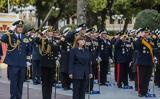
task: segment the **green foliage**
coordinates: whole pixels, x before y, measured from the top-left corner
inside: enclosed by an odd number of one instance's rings
[[[9,0],[10,6],[23,6],[21,5],[26,6],[24,5],[28,4],[34,5],[35,4],[35,0]],[[8,8],[7,10],[8,3],[7,0],[0,0],[0,12],[7,12]]]
[[[88,4],[90,9],[91,9],[92,12],[96,13],[100,11],[101,11],[107,7],[107,2],[108,4],[107,0],[88,0]]]
[[[5,12],[6,10],[6,8],[7,4],[5,0],[0,0],[0,12]]]
[[[152,10],[146,9],[148,10],[144,10],[142,11],[137,14],[136,23],[135,21],[134,27],[135,29],[149,27],[149,29],[154,30],[158,29],[156,28],[160,29],[160,12],[159,14],[156,10]]]
[[[115,13],[116,11],[116,14],[123,14],[125,18],[126,17],[131,17],[133,13],[135,10],[135,9],[131,7],[131,4],[132,0],[116,0],[114,4],[113,5],[113,9]]]

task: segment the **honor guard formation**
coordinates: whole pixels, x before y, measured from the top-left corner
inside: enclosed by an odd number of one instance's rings
[[[23,32],[24,27],[24,23],[21,19],[12,24],[14,28],[9,30],[8,32],[1,37],[1,42],[6,43],[7,45],[7,51],[4,63],[8,64],[7,72],[10,83],[10,99],[22,99],[23,83],[32,79],[33,85],[42,84],[42,99],[51,99],[53,86],[54,87],[55,99],[56,99],[56,88],[62,88],[66,91],[67,90],[73,90],[73,99],[85,99],[85,94],[88,94],[88,98],[90,98],[90,94],[100,94],[100,91],[101,86],[115,86],[122,89],[129,89],[137,91],[137,95],[140,97],[156,97],[155,93],[150,93],[149,88],[149,82],[152,80],[156,86],[160,87],[160,30],[152,31],[146,27],[135,30],[128,31],[124,33],[123,32],[119,32],[113,35],[105,30],[96,30],[96,29],[87,27],[85,23],[80,25],[75,29],[68,27],[64,28],[61,32],[57,29],[52,26],[46,26],[39,29],[32,28],[26,33]],[[115,82],[111,82],[107,75],[112,74],[111,69],[114,69],[114,73]],[[97,91],[94,90],[95,84],[98,84],[99,90]],[[130,81],[135,82],[134,86],[130,86]],[[2,48],[0,48],[0,54],[2,57]],[[152,76],[155,79],[151,79]]]

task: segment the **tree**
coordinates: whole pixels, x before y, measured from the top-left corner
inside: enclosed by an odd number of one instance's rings
[[[123,28],[123,32],[127,30],[127,27],[130,19],[134,16],[139,12],[142,10],[147,9],[156,9],[156,10],[160,9],[160,0],[115,0],[114,4],[113,5],[113,9],[116,14],[122,14],[124,15],[125,23]]]
[[[149,29],[154,30],[159,29],[160,27],[160,13],[157,12],[159,11],[154,10],[146,9],[148,10],[144,10],[138,13],[136,17],[136,20],[134,26],[135,29],[148,27]]]
[[[105,29],[105,24],[106,16],[108,12],[109,2],[107,2],[112,0],[87,0],[88,4],[88,16],[86,16],[90,19],[88,20],[89,22],[88,23],[92,25],[96,25],[94,24],[98,25],[98,29]]]
[[[132,4],[133,0],[116,0],[113,5],[113,9],[116,14],[122,14],[123,16],[122,20],[124,20],[125,21],[123,29],[123,33],[124,32],[126,31],[130,20],[131,20],[132,16],[133,16],[137,13],[139,9],[137,9],[137,8],[132,6]]]
[[[0,12],[7,12],[6,8],[7,6],[7,4],[5,0],[0,0]]]
[[[107,0],[88,0],[88,5],[92,12],[96,13],[101,11],[105,9],[107,6],[107,2],[108,4]]]
[[[52,25],[56,28],[58,28],[57,26],[59,25],[57,24],[59,19],[69,17],[75,14],[76,12],[76,1],[74,0],[36,0],[36,5],[35,3],[37,10],[37,16],[39,21],[38,24],[39,22],[38,26],[40,26],[40,20],[43,20],[47,14],[49,10],[50,10],[52,6],[56,6],[55,7],[60,9],[57,11],[53,11],[52,15],[50,17],[48,20],[48,24],[51,25]]]
[[[35,2],[35,0],[9,0],[10,5],[13,7],[13,6],[17,6],[21,7],[22,5],[25,6],[27,4],[31,4],[32,6]],[[4,13],[8,12],[8,8],[7,10],[8,6],[7,0],[0,0],[0,12],[4,12]]]

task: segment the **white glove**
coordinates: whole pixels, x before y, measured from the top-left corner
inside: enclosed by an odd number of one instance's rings
[[[30,68],[31,64],[30,62],[26,62],[27,64],[27,69]]]
[[[60,62],[59,64],[59,60],[56,60],[56,65],[59,66]]]
[[[109,61],[112,65],[113,61],[110,57]]]
[[[99,63],[102,61],[101,57],[97,57],[96,61]]]

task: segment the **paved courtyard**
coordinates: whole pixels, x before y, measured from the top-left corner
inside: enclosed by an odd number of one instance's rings
[[[134,89],[128,89],[130,90],[122,89],[118,89],[117,86],[112,86],[106,87],[108,86],[102,86],[101,89],[101,94],[95,95],[90,95],[90,99],[160,99],[160,89],[156,87],[155,88],[156,98],[141,98],[137,96],[137,92],[134,91]],[[9,81],[3,76],[6,76],[6,72],[7,71],[3,70],[3,75],[2,73],[3,77],[1,78],[0,79],[0,99],[9,99]],[[29,87],[29,99],[42,99],[41,89],[41,85],[33,85],[31,81],[30,80]],[[60,88],[61,89],[57,89],[57,99],[73,99],[71,98],[72,96],[72,91],[65,91]],[[25,83],[24,86],[23,95],[23,99],[27,99],[27,83]],[[112,74],[107,77],[109,78],[108,80],[113,84],[114,84],[113,75],[113,68],[112,70]],[[153,86],[153,82],[150,82],[150,88],[152,94]],[[95,84],[94,90],[98,90],[98,86],[99,85]],[[52,99],[54,99],[54,86],[53,89]],[[134,82],[130,82],[130,85],[134,86]],[[86,93],[86,99],[88,99],[88,95]]]

